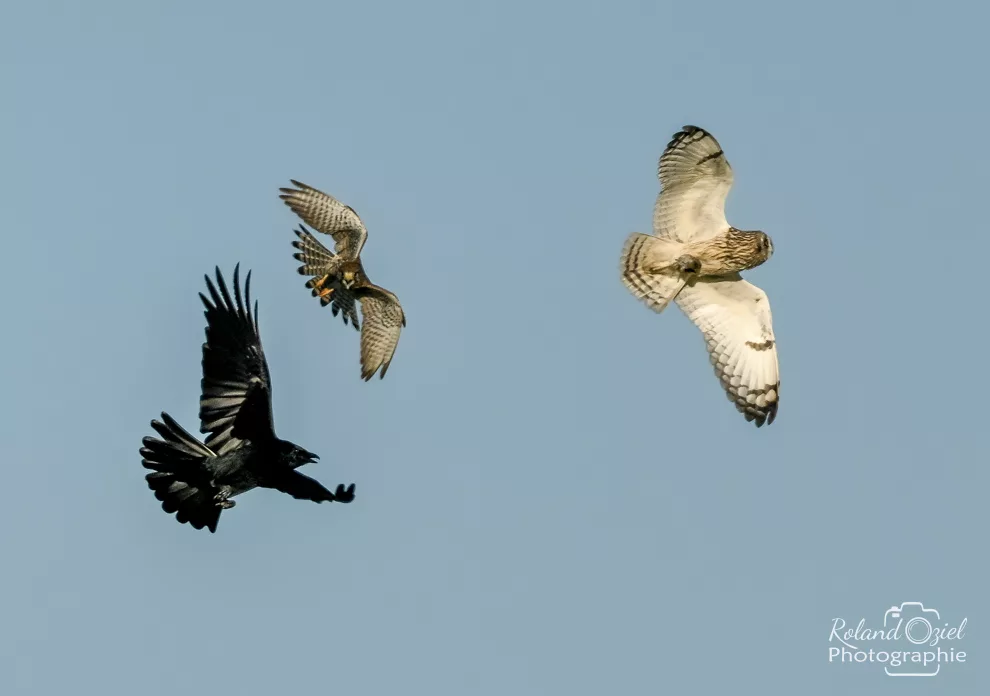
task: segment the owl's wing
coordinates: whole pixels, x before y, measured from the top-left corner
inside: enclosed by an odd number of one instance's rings
[[[327,281],[333,290],[330,296],[319,297],[322,306],[330,304],[334,317],[342,312],[345,325],[350,320],[356,330],[359,326],[355,297],[352,291],[345,289],[340,283],[336,275],[339,257],[321,244],[304,226],[300,225],[298,230],[293,230],[299,238],[291,243],[299,251],[292,256],[303,264],[298,269],[299,274],[314,276],[306,285],[313,289],[317,280],[326,274],[335,274]],[[313,295],[318,297],[318,290],[314,289]]]
[[[733,172],[718,142],[705,130],[692,126],[687,126],[675,134],[659,160],[658,172],[661,188],[654,209],[653,228],[656,236],[683,242],[706,240],[729,228],[724,211],[725,200],[733,183]]]
[[[290,180],[297,189],[281,188],[280,198],[304,221],[318,231],[333,236],[336,253],[348,260],[357,260],[367,238],[367,230],[355,210],[329,195],[295,180]]]
[[[363,324],[361,335],[361,351],[362,379],[369,381],[376,371],[381,367],[380,378],[384,378],[397,346],[401,330],[406,324],[404,312],[396,296],[383,288],[373,285],[369,285],[360,289],[359,296],[362,308]]]
[[[714,370],[729,398],[748,421],[756,421],[757,427],[774,422],[778,409],[780,388],[778,358],[768,298],[762,290],[735,274],[720,278],[698,278],[683,288],[674,301],[703,333]]]

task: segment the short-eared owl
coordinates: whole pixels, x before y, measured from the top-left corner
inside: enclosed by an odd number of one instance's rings
[[[366,382],[380,369],[380,378],[384,377],[394,355],[402,328],[406,325],[405,315],[397,297],[389,291],[370,282],[363,268],[360,255],[368,235],[366,228],[356,212],[329,195],[295,180],[291,180],[296,189],[282,188],[280,198],[304,221],[318,231],[331,236],[335,242],[335,253],[326,248],[302,225],[295,232],[299,239],[292,244],[299,251],[293,256],[304,264],[298,268],[299,274],[313,276],[306,284],[323,305],[331,304],[334,317],[341,312],[345,325],[349,319],[356,329],[361,330],[361,376]],[[357,300],[362,304],[363,326],[359,323],[355,306]]]
[[[673,300],[702,331],[715,372],[728,396],[745,418],[759,426],[772,423],[777,414],[780,387],[777,353],[768,298],[762,290],[742,279],[739,272],[759,266],[770,258],[774,250],[770,238],[762,231],[741,231],[729,225],[724,214],[725,201],[733,182],[733,172],[717,140],[699,127],[687,126],[675,134],[660,158],[658,172],[661,189],[654,208],[653,236],[633,232],[628,238],[621,254],[620,269],[622,281],[631,293],[659,313]]]

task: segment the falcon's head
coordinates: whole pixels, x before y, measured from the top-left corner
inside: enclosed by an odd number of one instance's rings
[[[344,265],[341,271],[341,285],[348,290],[358,286],[364,285],[367,281],[362,268],[359,263],[349,263]]]

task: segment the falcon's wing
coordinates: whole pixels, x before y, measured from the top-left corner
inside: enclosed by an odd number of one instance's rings
[[[319,503],[326,501],[330,502],[351,503],[354,498],[354,483],[347,487],[342,484],[338,485],[335,492],[330,491],[317,481],[294,470],[288,470],[273,478],[270,483],[272,487],[297,499],[308,500]]]
[[[293,246],[300,251],[293,257],[304,264],[297,269],[300,274],[314,276],[310,283],[327,274],[335,273],[338,256],[322,245],[304,226],[300,225],[299,230],[294,230],[299,239],[292,242]],[[322,307],[330,303],[334,317],[343,312],[343,320],[346,325],[350,319],[356,329],[360,329],[354,293],[342,287],[338,278],[331,278],[329,285],[334,289],[329,297],[319,297]],[[314,289],[313,295],[318,297],[318,292]],[[308,288],[313,286],[307,283]]]
[[[232,298],[218,267],[216,271],[217,286],[206,276],[210,298],[200,295],[206,310],[207,327],[202,360],[203,372],[200,408],[201,432],[210,433],[203,445],[220,455],[237,447],[241,441],[274,438],[271,399],[271,381],[258,330],[257,302],[252,316],[250,305],[250,270],[246,276],[244,299],[239,288],[239,263],[234,270],[234,293]]]
[[[721,278],[700,278],[684,287],[675,301],[703,333],[714,369],[729,398],[748,421],[756,421],[757,427],[774,422],[778,408],[780,388],[778,358],[768,298],[762,290],[734,275]]]
[[[733,182],[733,172],[720,146],[713,136],[702,129],[692,126],[687,126],[675,134],[659,160],[658,173],[661,189],[655,205],[653,225],[654,235],[682,242],[699,241],[711,238],[729,228],[724,211],[725,201]]]
[[[348,260],[357,260],[367,238],[367,230],[355,211],[331,196],[295,180],[290,180],[297,189],[281,188],[280,198],[303,220],[318,231],[333,236],[336,253]]]
[[[359,296],[362,306],[363,324],[361,336],[361,351],[362,379],[369,381],[376,371],[381,367],[380,378],[384,378],[397,346],[401,330],[406,324],[404,312],[396,296],[383,288],[373,285],[368,285],[360,289]]]

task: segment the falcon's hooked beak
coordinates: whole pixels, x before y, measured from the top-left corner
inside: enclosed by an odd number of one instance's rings
[[[350,289],[354,285],[355,279],[355,273],[352,271],[345,271],[343,274],[342,284],[345,289]]]

